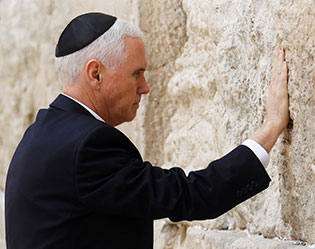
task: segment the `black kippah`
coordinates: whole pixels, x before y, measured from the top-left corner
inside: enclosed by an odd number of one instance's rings
[[[55,53],[55,57],[61,57],[70,54],[79,50],[83,48],[91,43],[103,34],[110,29],[117,19],[116,17],[108,15],[102,13],[98,13],[94,12],[81,15],[73,19],[66,27],[63,31],[60,37],[56,46]]]

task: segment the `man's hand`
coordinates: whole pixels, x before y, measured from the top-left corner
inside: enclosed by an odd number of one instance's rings
[[[275,51],[272,73],[271,81],[269,89],[267,102],[266,107],[267,116],[265,122],[262,127],[255,132],[250,138],[254,140],[264,147],[267,152],[269,152],[275,143],[277,139],[281,133],[286,127],[288,123],[289,119],[288,97],[287,82],[287,76],[288,70],[287,63],[285,60],[285,51],[278,46]]]
[[[278,129],[280,134],[284,130],[287,125],[289,120],[288,101],[287,78],[287,63],[285,60],[285,51],[278,46],[275,51],[271,80],[266,107],[267,115],[266,122],[273,122],[275,126],[274,128]]]

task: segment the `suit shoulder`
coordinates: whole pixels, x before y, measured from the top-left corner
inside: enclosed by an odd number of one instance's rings
[[[125,150],[133,154],[136,153],[137,157],[141,157],[139,153],[137,148],[135,146],[129,139],[127,136],[117,129],[105,123],[105,124],[100,125],[95,127],[88,132],[83,140],[81,144],[82,147],[106,148],[120,148]]]

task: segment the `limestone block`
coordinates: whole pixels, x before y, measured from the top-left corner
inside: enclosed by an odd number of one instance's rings
[[[297,249],[307,248],[303,246],[297,246],[299,245],[298,241],[284,241],[277,239],[266,239],[261,236],[251,235],[247,232],[236,231],[208,230],[198,225],[196,226],[190,226],[178,224],[169,224],[164,221],[157,221],[155,224],[156,233],[159,237],[155,239],[154,249],[164,249],[168,248],[175,249],[189,249],[193,248],[204,249],[221,249],[225,248],[238,249]],[[313,248],[313,246],[305,244],[310,248]]]
[[[2,96],[0,100],[0,186],[4,188],[6,171],[13,152],[25,129],[33,120],[38,108],[47,106],[62,88],[56,76],[53,64],[54,47],[58,37],[67,22],[75,16],[88,11],[101,11],[116,15],[139,25],[145,33],[149,66],[147,76],[151,90],[150,95],[143,99],[136,120],[121,127],[136,144],[147,160],[164,167],[179,166],[188,171],[205,167],[211,161],[223,155],[244,140],[262,124],[265,114],[264,108],[270,77],[273,49],[279,43],[285,48],[289,67],[289,84],[291,125],[281,137],[272,152],[268,171],[273,180],[269,189],[215,220],[179,224],[157,223],[155,248],[236,248],[278,248],[293,248],[292,244],[231,232],[217,232],[210,229],[246,230],[251,234],[257,234],[267,237],[291,237],[315,243],[315,125],[315,66],[314,59],[315,49],[314,0],[245,0],[241,1],[221,0],[163,0],[159,1],[145,0],[131,0],[113,1],[91,0],[50,1],[30,0],[16,1],[0,0],[0,69]]]
[[[240,205],[221,217],[212,221],[191,223],[209,229],[245,229],[254,234],[261,234],[266,237],[289,236],[314,243],[315,226],[314,205],[315,185],[314,181],[315,147],[315,133],[314,120],[315,116],[314,47],[315,40],[314,9],[314,1],[258,1],[252,0],[238,1],[220,0],[206,1],[202,0],[164,1],[155,2],[146,0],[140,9],[140,25],[146,31],[149,61],[152,66],[149,70],[148,79],[152,87],[146,114],[145,126],[146,139],[147,156],[164,167],[179,166],[188,171],[205,167],[211,161],[225,154],[243,141],[262,124],[265,116],[265,104],[270,77],[274,46],[279,44],[286,49],[289,66],[289,79],[290,109],[292,124],[280,138],[272,152],[268,171],[273,180],[269,189]],[[173,25],[174,13],[183,13],[176,17],[183,17],[181,27]],[[178,46],[173,50],[169,49],[170,45]],[[148,23],[154,28],[148,29]]]
[[[306,247],[302,246],[298,246],[294,245],[294,242],[290,241],[285,242],[276,240],[265,239],[260,236],[247,236],[247,234],[243,232],[221,231],[204,231],[197,227],[188,227],[187,232],[186,239],[183,244],[178,244],[173,248],[191,248],[214,249],[226,248],[233,249],[291,249],[301,249]]]
[[[291,226],[293,236],[305,240],[309,240],[314,243],[315,240],[315,173],[311,166],[315,164],[315,65],[315,46],[314,48],[315,40],[315,1],[295,1],[285,5],[273,2],[275,11],[274,10],[275,27],[277,31],[277,36],[287,50],[287,57],[290,65],[289,82],[290,106],[290,115],[293,120],[293,126],[284,137],[284,141],[283,146],[278,146],[282,157],[272,154],[272,164],[278,166],[281,197],[280,201],[283,220]]]
[[[181,1],[174,0],[162,1],[140,0],[139,3],[140,27],[146,35],[145,40],[147,47],[147,55],[149,63],[148,69],[150,71],[147,77],[151,90],[146,111],[144,117],[145,127],[144,131],[145,135],[145,151],[144,155],[145,159],[149,159],[154,165],[162,165],[165,161],[163,155],[165,150],[164,145],[166,138],[170,131],[170,118],[173,114],[175,107],[172,103],[172,98],[166,93],[168,82],[175,72],[174,62],[181,53],[186,40],[186,16],[183,10]]]

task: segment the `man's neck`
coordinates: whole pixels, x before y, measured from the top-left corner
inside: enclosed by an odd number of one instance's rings
[[[79,104],[83,107],[88,111],[90,112],[92,116],[96,118],[96,119],[100,121],[105,122],[98,114],[86,105],[79,100],[71,96],[66,93],[62,92],[61,94],[71,99]]]

